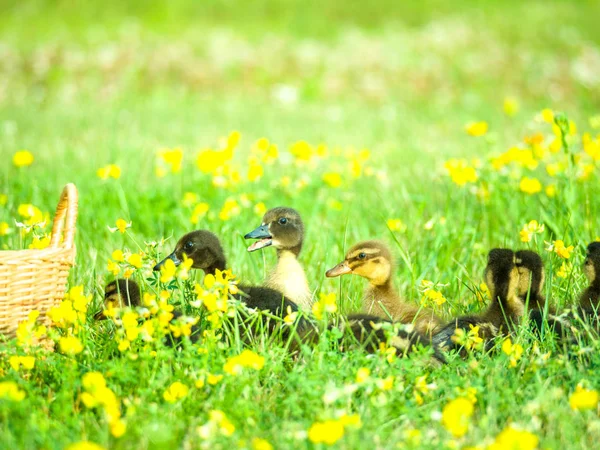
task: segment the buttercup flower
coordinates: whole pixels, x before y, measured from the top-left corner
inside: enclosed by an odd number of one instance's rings
[[[572,252],[574,248],[572,245],[567,247],[562,240],[556,240],[551,243],[547,243],[547,251],[556,253],[560,257],[565,259],[569,259]]]
[[[20,150],[22,151],[17,151],[13,156],[13,164],[17,167],[23,167],[28,166],[32,164],[34,160],[33,154],[30,152],[26,150]]]
[[[584,388],[580,383],[576,388],[575,392],[569,397],[569,404],[573,410],[577,410],[596,409],[598,404],[599,396],[598,391]]]
[[[473,404],[469,399],[463,398],[458,398],[453,400],[444,406],[442,413],[442,424],[454,437],[462,437],[467,433],[469,425],[469,420],[475,410]]]
[[[178,381],[176,381],[170,385],[168,389],[163,393],[164,400],[170,403],[174,403],[179,400],[185,397],[189,393],[189,388],[184,384]]]
[[[487,122],[482,121],[480,122],[474,122],[470,123],[465,126],[465,131],[470,135],[475,137],[479,137],[484,135],[486,134],[488,130],[488,126]]]
[[[523,192],[532,195],[541,192],[542,186],[539,180],[535,178],[523,177],[520,182],[519,188]]]

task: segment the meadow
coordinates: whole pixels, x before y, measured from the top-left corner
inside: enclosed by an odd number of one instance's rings
[[[475,349],[465,358],[448,353],[448,365],[432,366],[427,347],[406,359],[389,352],[340,351],[329,333],[294,357],[284,339],[261,338],[247,346],[227,325],[230,306],[192,305],[196,282],[220,296],[228,283],[207,286],[201,273],[181,271],[164,281],[151,267],[173,250],[179,236],[194,229],[209,229],[221,238],[232,273],[243,282],[260,284],[277,259],[272,248],[249,254],[244,235],[259,225],[265,210],[279,205],[298,209],[307,227],[301,259],[316,302],[325,309],[320,324],[359,310],[365,279],[348,276],[328,280],[325,275],[357,241],[374,238],[390,243],[398,262],[393,278],[403,298],[431,307],[446,319],[485,308],[488,301],[483,274],[488,251],[495,247],[536,250],[545,261],[545,295],[560,310],[573,304],[588,283],[581,269],[587,244],[600,238],[598,183],[600,152],[600,3],[595,1],[411,2],[210,1],[200,2],[0,1],[0,250],[45,247],[59,193],[68,181],[80,191],[76,263],[71,272],[66,300],[52,315],[56,326],[43,328],[32,319],[20,327],[19,338],[0,342],[0,447],[61,449],[136,448],[234,448],[260,450],[292,448],[471,448],[486,449],[595,448],[600,437],[598,406],[600,342],[592,337],[580,345],[560,346],[547,335],[538,340],[525,327],[487,353]],[[151,318],[139,326],[137,311],[127,311],[112,325],[95,322],[107,282],[124,275],[143,283]],[[168,324],[169,303],[178,304],[206,330],[201,341],[178,350],[162,345],[160,328],[187,334],[189,323]]]

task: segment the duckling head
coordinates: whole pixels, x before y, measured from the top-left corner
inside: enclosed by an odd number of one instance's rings
[[[519,273],[519,278],[518,293],[519,297],[527,297],[528,291],[531,298],[536,299],[541,293],[544,281],[544,266],[541,258],[539,254],[533,251],[527,250],[520,250],[515,253],[515,264]]]
[[[130,279],[118,279],[111,282],[105,287],[104,302],[104,309],[120,308],[130,306],[134,307],[141,305],[141,291],[139,285],[134,281]],[[101,320],[106,318],[103,309],[93,317],[97,320]]]
[[[499,298],[505,301],[510,295],[514,295],[517,293],[519,278],[518,270],[515,265],[515,255],[513,251],[509,249],[496,248],[491,250],[488,255],[488,262],[485,271],[485,277],[486,283],[492,294],[492,300],[495,301]]]
[[[178,241],[173,252],[155,266],[153,270],[157,271],[161,269],[167,260],[172,260],[176,267],[183,262],[184,255],[188,258],[193,260],[192,268],[201,269],[206,273],[213,273],[217,270],[224,270],[226,266],[226,262],[223,250],[219,240],[215,234],[205,230],[198,230],[186,234]]]
[[[586,258],[584,262],[584,272],[586,277],[591,284],[600,284],[600,278],[598,278],[598,274],[600,271],[600,242],[596,241],[591,243],[587,246],[587,251]]]
[[[373,286],[379,286],[387,284],[390,280],[393,266],[393,257],[388,247],[382,242],[372,240],[362,242],[355,245],[347,252],[344,260],[334,267],[326,272],[326,276],[330,278],[346,274],[354,274],[366,278]]]
[[[300,253],[302,247],[304,235],[304,226],[299,213],[295,209],[284,207],[278,207],[267,211],[263,217],[261,226],[244,236],[245,239],[259,239],[247,248],[250,252],[270,246],[272,246],[279,250],[285,250],[290,251],[297,255]]]

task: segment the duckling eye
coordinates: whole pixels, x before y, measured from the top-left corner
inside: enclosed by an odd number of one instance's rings
[[[190,250],[192,249],[194,245],[193,241],[189,241],[184,245],[184,249],[186,250]]]
[[[358,258],[361,259],[365,259],[366,257],[366,253],[362,252],[360,254],[359,252]]]
[[[285,225],[287,222],[287,218],[283,217],[281,218],[280,218],[278,222],[280,223],[278,224]]]

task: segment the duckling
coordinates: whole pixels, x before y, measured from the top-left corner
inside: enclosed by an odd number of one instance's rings
[[[515,263],[515,254],[511,249],[491,249],[488,255],[488,263],[485,270],[485,280],[491,294],[491,303],[486,311],[480,314],[463,316],[454,319],[433,336],[433,342],[442,347],[450,349],[459,347],[451,340],[458,328],[468,331],[473,327],[479,327],[479,337],[483,339],[486,349],[491,348],[492,339],[499,335],[507,334],[520,319],[524,312],[524,304],[518,295],[519,291],[519,273]]]
[[[600,294],[600,278],[598,275],[600,271],[600,242],[592,242],[587,247],[587,254],[584,263],[584,273],[590,284],[581,295],[579,301],[579,308],[581,313],[587,316],[594,317],[597,319],[600,312],[599,306]]]
[[[418,345],[429,346],[433,347],[433,362],[445,364],[446,360],[438,347],[432,344],[431,339],[416,331],[408,331],[401,328],[394,331],[395,335],[389,339],[389,332],[393,329],[393,322],[384,318],[367,314],[353,314],[341,319],[339,323],[328,324],[327,330],[339,329],[339,345],[338,349],[343,352],[361,349],[371,354],[380,350],[382,344],[387,345],[394,348],[399,356],[405,356],[413,352]],[[319,339],[319,329],[315,326],[302,330],[299,341],[292,346],[295,353],[299,350],[298,343],[315,346]]]
[[[528,305],[530,310],[544,310],[546,302],[545,298],[542,294],[542,290],[545,278],[543,262],[539,254],[533,251],[527,250],[520,250],[515,253],[515,264],[519,273],[519,280],[518,295],[524,305]]]
[[[141,291],[139,285],[134,281],[130,279],[118,279],[106,284],[104,298],[103,309],[95,314],[94,319],[98,320],[102,320],[107,318],[104,313],[105,309],[120,307],[134,307],[141,306]]]
[[[519,280],[518,295],[524,306],[528,306],[530,325],[536,335],[540,335],[541,331],[545,326],[553,334],[564,335],[567,331],[568,324],[563,317],[555,315],[555,309],[549,306],[545,317],[546,300],[542,293],[544,281],[544,268],[542,260],[539,254],[533,251],[527,250],[520,250],[515,253],[515,261],[519,274]]]
[[[277,265],[267,278],[264,285],[269,288],[275,289],[297,304],[303,310],[310,311],[312,306],[312,296],[304,270],[297,258],[302,248],[304,237],[304,226],[299,213],[295,209],[284,207],[276,207],[266,212],[259,227],[244,236],[245,239],[260,239],[248,247],[248,251],[252,252],[270,246],[277,248]]]
[[[94,316],[94,319],[99,320],[108,319],[103,310],[112,308],[131,307],[138,307],[142,305],[141,298],[141,288],[135,281],[128,279],[118,279],[109,283],[105,288],[105,292],[103,309]],[[164,336],[164,344],[171,347],[181,347],[182,343],[182,336],[176,337],[170,332]],[[191,327],[191,333],[189,337],[192,343],[196,342],[200,336],[200,328],[194,324]],[[172,313],[175,320],[180,319],[183,315],[180,311],[174,310]],[[143,318],[137,321],[143,324]]]
[[[342,325],[342,331],[346,333],[350,333],[358,343],[360,343],[367,352],[374,353],[380,349],[380,344],[388,342],[385,330],[385,324],[392,324],[392,321],[374,315],[364,314],[354,314],[347,317],[347,323]],[[389,343],[401,355],[407,355],[413,351],[417,345],[430,346],[433,348],[433,357],[435,362],[445,364],[446,360],[437,345],[433,345],[430,338],[416,331],[408,331],[399,329]]]
[[[330,278],[346,274],[355,274],[367,279],[370,283],[363,295],[363,313],[407,324],[414,323],[416,331],[429,336],[440,326],[441,321],[431,310],[418,308],[401,300],[397,293],[392,280],[394,265],[392,255],[389,249],[384,243],[377,241],[364,241],[353,246],[347,253],[344,260],[326,272],[326,276]]]
[[[206,230],[198,230],[186,234],[178,241],[173,252],[156,265],[153,270],[159,271],[167,260],[172,260],[176,267],[183,262],[184,255],[193,261],[192,268],[203,270],[205,274],[215,274],[217,270],[222,271],[226,269],[226,258],[220,242],[216,235]],[[283,318],[290,313],[298,311],[297,305],[279,291],[266,287],[238,285],[239,293],[233,296],[250,308],[269,311],[273,315]],[[298,326],[304,323],[302,318]]]

